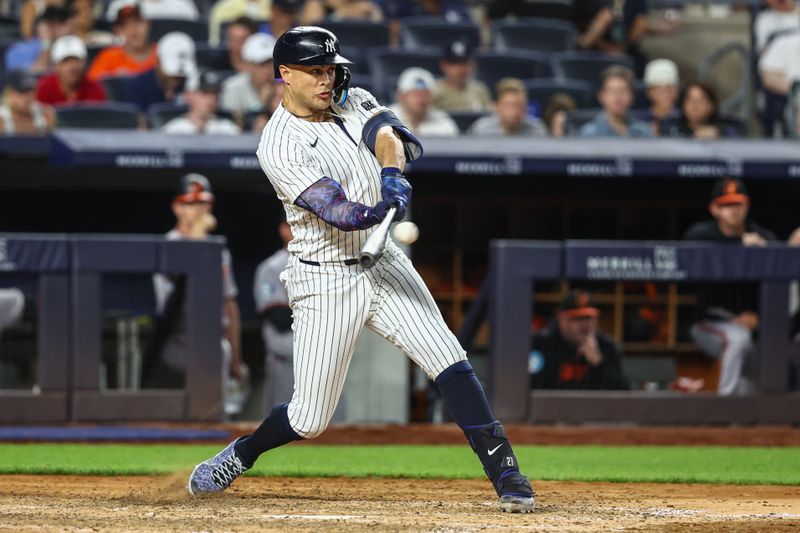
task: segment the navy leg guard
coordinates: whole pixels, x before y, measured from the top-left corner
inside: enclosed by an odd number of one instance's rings
[[[269,415],[255,431],[235,444],[234,449],[242,461],[248,468],[252,466],[260,455],[265,452],[293,441],[303,439],[289,425],[287,403],[275,405]]]
[[[469,362],[465,360],[454,364],[443,371],[435,380],[445,402],[456,423],[462,428],[483,426],[492,423],[495,419],[484,393],[483,389],[474,372]]]

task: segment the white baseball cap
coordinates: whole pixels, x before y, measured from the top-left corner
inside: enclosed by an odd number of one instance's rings
[[[157,50],[157,54],[161,71],[167,76],[188,77],[195,75],[198,71],[195,58],[195,45],[193,40],[187,34],[180,32],[171,32],[166,34],[158,41]]]
[[[67,35],[61,37],[54,42],[51,49],[50,56],[53,63],[59,63],[64,60],[72,57],[80,59],[87,59],[87,48],[81,39],[74,35]]]
[[[428,71],[422,68],[416,67],[411,67],[402,72],[398,80],[398,90],[404,93],[416,89],[432,90],[434,86],[435,82],[433,75]]]
[[[679,85],[679,79],[678,70],[675,63],[668,59],[656,59],[648,63],[645,69],[644,82],[646,87],[666,85]]]
[[[117,24],[121,22],[120,17],[129,17],[133,15],[142,17],[141,8],[138,0],[114,0],[110,3],[106,13],[106,19],[113,24]]]
[[[242,49],[242,58],[246,63],[261,64],[273,60],[273,51],[276,41],[273,36],[263,33],[256,33],[247,38]]]

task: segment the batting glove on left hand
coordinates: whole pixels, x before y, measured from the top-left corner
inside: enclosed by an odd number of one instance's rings
[[[386,216],[390,208],[395,207],[396,209],[395,215],[392,221],[398,221],[403,219],[406,214],[408,205],[405,197],[399,196],[395,196],[388,199],[382,200],[375,205],[372,213],[378,221],[382,221]]]
[[[412,196],[412,187],[402,174],[398,168],[387,167],[381,170],[381,192],[383,200],[392,202],[397,208],[397,212],[394,219],[399,220],[405,217],[406,212]]]

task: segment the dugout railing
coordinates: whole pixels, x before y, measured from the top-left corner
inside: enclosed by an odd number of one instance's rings
[[[493,407],[501,419],[522,422],[691,424],[696,423],[800,423],[800,394],[788,390],[790,357],[799,347],[790,339],[789,285],[800,276],[800,249],[781,245],[758,248],[685,242],[537,241],[495,240],[490,245],[490,270],[479,295],[469,312],[459,337],[467,345],[487,311],[490,323],[489,369],[487,383]],[[759,287],[760,330],[757,339],[759,392],[755,395],[722,397],[712,393],[687,394],[678,392],[529,390],[528,358],[533,310],[533,296],[537,283],[569,279],[579,281],[756,282]]]
[[[225,239],[215,238],[199,241],[168,241],[162,236],[0,234],[0,283],[7,283],[2,274],[28,274],[38,277],[37,358],[34,387],[30,390],[0,390],[0,422],[95,422],[164,420],[213,421],[222,418],[221,287],[222,251]],[[148,276],[156,272],[186,276],[185,326],[189,357],[183,389],[107,389],[101,381],[103,276],[125,273]]]

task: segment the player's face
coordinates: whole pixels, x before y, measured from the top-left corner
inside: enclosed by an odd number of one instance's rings
[[[310,112],[326,110],[331,105],[333,87],[335,76],[335,65],[306,66],[292,65],[287,68],[280,67],[288,98],[300,113],[306,110]]]
[[[745,222],[749,213],[749,204],[740,202],[738,203],[724,204],[720,205],[714,204],[711,205],[711,212],[716,220],[729,227],[741,227]]]
[[[579,345],[586,341],[588,337],[595,334],[597,329],[597,318],[593,317],[568,317],[560,314],[559,319],[559,328],[563,338],[570,344],[575,345]]]
[[[515,130],[519,127],[523,120],[527,111],[527,99],[525,95],[513,92],[505,92],[499,99],[496,104],[496,111],[501,123],[505,129]]]
[[[621,117],[626,115],[632,103],[633,95],[629,84],[624,78],[618,77],[612,77],[607,80],[599,94],[599,100],[606,112],[612,116]]]

